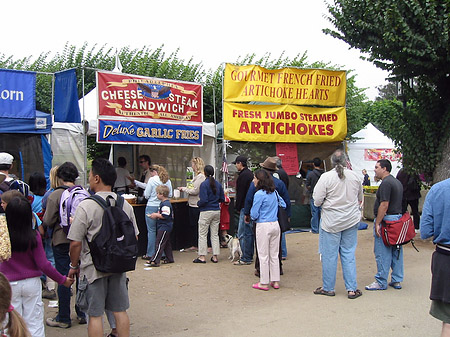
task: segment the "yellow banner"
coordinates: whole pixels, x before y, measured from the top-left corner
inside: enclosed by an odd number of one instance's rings
[[[230,64],[226,64],[224,78],[224,101],[231,102],[247,102],[254,101],[284,104],[328,106],[345,106],[346,90],[346,71],[337,71],[313,69],[306,69],[286,68],[273,70],[269,70],[256,65],[240,66]]]
[[[224,139],[229,140],[259,142],[292,143],[309,143],[342,141],[345,137],[347,133],[347,128],[346,111],[345,107],[333,108],[319,108],[303,107],[288,105],[261,105],[230,103],[224,103],[223,123],[224,127]]]

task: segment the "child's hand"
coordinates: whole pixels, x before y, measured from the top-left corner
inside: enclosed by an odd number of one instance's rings
[[[148,214],[146,215],[152,219],[157,219],[159,214],[160,213],[150,213],[152,214]]]
[[[63,284],[65,287],[70,288],[70,286],[74,283],[74,279],[69,277],[66,277],[66,279],[64,283]]]

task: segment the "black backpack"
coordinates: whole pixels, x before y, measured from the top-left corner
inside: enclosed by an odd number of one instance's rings
[[[98,271],[106,273],[120,273],[135,270],[135,268],[138,252],[138,245],[135,230],[132,222],[123,210],[124,198],[118,195],[116,200],[111,196],[107,196],[106,202],[101,196],[94,195],[87,198],[97,202],[104,210],[101,229],[88,244],[94,265]],[[114,200],[114,205],[111,205],[110,199]]]

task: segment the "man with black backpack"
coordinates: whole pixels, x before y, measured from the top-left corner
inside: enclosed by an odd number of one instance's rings
[[[76,301],[89,316],[88,331],[89,336],[103,336],[103,329],[102,316],[106,310],[113,311],[119,336],[130,336],[129,318],[126,311],[129,307],[126,271],[134,269],[137,257],[137,240],[138,230],[132,206],[121,197],[111,191],[116,179],[116,173],[112,164],[107,159],[97,158],[92,162],[92,166],[89,176],[90,189],[96,194],[82,201],[77,207],[67,238],[71,240],[70,249],[70,268],[69,275],[80,275],[79,293]],[[121,252],[119,257],[114,253],[115,249]]]
[[[320,177],[324,172],[324,170],[320,168],[322,161],[321,159],[317,157],[313,159],[314,170],[308,172],[306,178],[306,187],[310,195],[311,221],[311,232],[317,234],[319,231],[320,215],[321,209],[320,205],[319,207],[315,206],[313,196],[314,188],[318,181]]]

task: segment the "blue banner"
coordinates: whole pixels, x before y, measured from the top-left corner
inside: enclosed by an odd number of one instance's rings
[[[114,120],[105,120],[99,119],[98,124],[97,141],[101,143],[130,144],[142,144],[181,145],[202,146],[203,142],[203,134],[202,125],[186,124],[158,123],[134,121]]]
[[[69,70],[56,73],[55,74],[54,108],[54,112],[55,122],[76,123],[80,123],[81,121],[80,111],[78,101],[77,81],[75,69],[71,69]]]
[[[25,118],[34,119],[35,117],[36,106],[35,101],[36,75],[34,72],[17,71],[16,70],[0,69],[0,117],[13,118]]]

